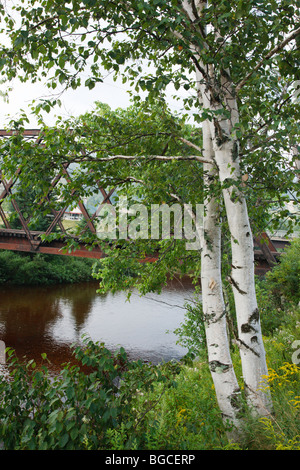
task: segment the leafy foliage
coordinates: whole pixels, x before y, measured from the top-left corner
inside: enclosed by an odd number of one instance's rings
[[[296,238],[280,257],[280,263],[271,270],[267,275],[267,279],[272,291],[272,294],[278,299],[283,296],[283,301],[291,301],[297,303],[300,301],[300,238]]]
[[[92,270],[93,260],[85,259],[70,258],[65,256],[55,256],[39,254],[31,255],[7,251],[0,251],[0,284],[38,285],[42,285],[64,283],[71,283],[92,280]]]
[[[195,149],[183,143],[183,139],[187,139],[198,148],[201,143],[201,131],[193,126],[186,124],[185,119],[172,115],[166,106],[161,102],[154,105],[145,102],[137,106],[133,106],[125,110],[120,109],[113,111],[106,105],[96,102],[94,114],[89,113],[66,122],[59,122],[56,129],[43,127],[43,146],[37,148],[37,152],[33,151],[36,147],[34,143],[23,140],[22,149],[17,154],[15,145],[19,145],[19,136],[2,143],[3,161],[8,176],[13,175],[21,160],[23,168],[18,193],[26,196],[27,174],[34,183],[35,191],[38,195],[30,206],[33,212],[38,215],[41,208],[39,203],[41,195],[48,190],[50,175],[53,179],[61,170],[62,164],[71,163],[71,180],[55,187],[51,194],[52,205],[57,201],[61,201],[70,206],[74,203],[74,190],[77,198],[91,198],[99,196],[99,184],[108,191],[117,189],[111,198],[115,206],[123,196],[127,198],[128,208],[139,202],[150,212],[153,204],[159,205],[190,204],[194,207],[203,200],[202,163],[188,159]],[[127,289],[136,286],[144,290],[159,290],[169,275],[180,269],[180,273],[193,272],[198,273],[199,253],[186,253],[184,240],[152,240],[148,232],[148,239],[124,240],[99,239],[89,231],[82,232],[82,223],[78,227],[78,234],[83,242],[100,245],[107,256],[95,266],[95,276],[101,280],[101,290]],[[147,256],[159,253],[159,262],[154,266],[139,262]],[[137,155],[136,159],[111,159],[111,155],[120,154],[126,156]],[[156,160],[152,155],[161,155],[168,160]],[[61,236],[58,231],[47,237],[51,239]],[[70,249],[74,241],[71,237],[68,245]]]
[[[196,123],[206,120],[228,118],[228,108],[221,85],[229,74],[238,96],[239,120],[233,130],[239,146],[241,169],[247,182],[240,185],[247,199],[254,232],[264,230],[267,218],[276,225],[284,217],[284,205],[292,197],[299,201],[299,188],[295,180],[297,155],[292,156],[290,149],[299,142],[299,102],[295,99],[295,80],[299,79],[299,26],[295,1],[281,0],[277,2],[264,0],[240,1],[233,4],[224,0],[218,2],[208,2],[194,23],[188,18],[181,1],[154,0],[148,1],[126,0],[117,5],[114,1],[70,0],[62,3],[60,0],[50,1],[21,0],[9,10],[1,9],[7,44],[0,53],[0,68],[6,80],[18,76],[25,81],[46,80],[49,88],[75,89],[84,84],[89,90],[96,87],[100,90],[107,71],[115,76],[122,76],[123,81],[130,83],[135,103],[141,104],[141,94],[146,94],[146,101],[156,105],[165,99],[165,93],[170,86],[175,90],[175,99],[185,90],[190,93],[184,98],[184,112],[192,113]],[[90,119],[80,129],[94,143],[96,138],[103,154],[116,154],[121,148],[127,155],[161,154],[178,129],[166,113],[155,115],[155,107],[147,116],[131,113],[129,140],[122,139],[128,130],[128,115],[110,113]],[[55,130],[47,130],[48,138],[52,135],[47,148],[56,158],[65,154],[76,159],[82,148],[79,138],[58,136]],[[213,111],[198,101],[194,72],[196,68],[208,85],[213,87],[215,100],[219,105]],[[35,103],[34,112],[49,111],[51,106],[58,103],[57,97]],[[129,164],[120,165],[114,169],[128,179]],[[144,133],[144,142],[150,144],[149,135],[156,136],[151,145],[144,145],[139,139],[139,149],[133,144]],[[97,171],[112,177],[107,165],[97,165]],[[109,140],[100,137],[103,127],[110,130]],[[48,172],[53,170],[49,161],[45,160],[45,152],[41,154]],[[285,44],[284,40],[292,31],[296,32],[292,39]],[[19,148],[20,138],[14,135],[14,145]],[[277,209],[270,217],[270,204]],[[209,66],[214,73],[213,78],[209,78]],[[160,130],[158,135],[157,123],[160,121]],[[198,53],[201,55],[201,65],[199,63]],[[90,183],[86,174],[84,181]]]
[[[0,438],[3,442],[6,450],[43,450],[52,449],[81,450],[104,449],[109,445],[109,430],[119,429],[123,422],[128,434],[128,445],[138,434],[136,430],[136,416],[132,409],[132,403],[135,399],[138,387],[149,390],[154,382],[165,382],[167,387],[173,386],[172,377],[177,373],[175,368],[171,365],[160,368],[154,368],[150,365],[143,365],[140,361],[129,363],[124,348],[112,353],[101,344],[96,344],[86,339],[84,348],[76,348],[74,353],[81,366],[72,366],[67,363],[58,376],[51,377],[46,367],[47,357],[42,354],[45,364],[38,370],[33,359],[22,365],[14,356],[14,352],[9,350],[8,378],[0,377]],[[143,414],[138,420],[143,420]]]

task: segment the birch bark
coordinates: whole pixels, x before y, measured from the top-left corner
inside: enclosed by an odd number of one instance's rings
[[[209,365],[216,392],[218,403],[224,419],[227,419],[238,428],[239,424],[240,398],[240,390],[232,364],[227,333],[225,304],[223,296],[221,270],[221,235],[220,210],[217,198],[211,195],[211,187],[215,184],[215,180],[218,176],[214,164],[214,155],[210,130],[207,121],[203,125],[203,149],[205,158],[211,160],[212,164],[204,164],[204,184],[208,194],[204,203],[203,235],[201,239],[202,246],[201,259],[201,282],[203,309]]]
[[[222,88],[221,93],[227,109],[230,113],[230,118],[210,121],[210,126],[216,163],[220,182],[224,186],[223,195],[231,239],[232,272],[228,279],[233,289],[238,329],[238,343],[241,358],[245,391],[248,403],[255,413],[262,415],[270,414],[272,407],[270,395],[265,391],[265,384],[268,373],[260,323],[260,317],[256,298],[254,264],[254,251],[253,238],[247,208],[246,199],[240,188],[241,179],[238,141],[235,137],[234,127],[238,122],[238,108],[229,74],[227,71],[221,81]],[[216,110],[212,104],[212,100],[205,91],[203,98],[206,106],[210,106],[212,110]]]
[[[269,394],[262,390],[264,388],[263,384],[268,373],[260,323],[260,319],[255,290],[254,263],[254,254],[253,239],[244,195],[235,186],[223,189],[223,195],[231,239],[232,270],[229,278],[233,291],[234,296],[238,329],[238,344],[240,351],[245,389],[248,403],[259,415],[268,415],[271,411],[271,402]],[[239,184],[240,178],[239,162],[237,158],[233,160],[235,141],[231,141],[220,146],[215,141],[215,156],[219,171],[219,178],[223,184],[229,177]]]
[[[263,390],[265,378],[268,374],[260,324],[259,312],[256,299],[254,269],[254,252],[252,235],[245,198],[239,187],[241,180],[238,150],[238,142],[235,136],[234,128],[238,123],[238,108],[233,85],[228,71],[220,71],[221,81],[217,80],[213,66],[203,66],[201,62],[201,52],[193,46],[198,61],[201,65],[201,69],[196,69],[196,77],[199,97],[204,108],[215,112],[224,110],[229,111],[229,117],[222,117],[221,114],[203,124],[204,135],[209,127],[216,166],[219,180],[224,187],[223,195],[231,238],[232,264],[232,271],[229,280],[232,286],[234,296],[238,328],[238,343],[242,363],[243,375],[247,400],[254,412],[261,415],[267,415],[272,411],[271,397]],[[211,308],[220,318],[221,294],[212,296],[207,287],[207,281],[205,271],[214,270],[217,280],[221,274],[220,254],[217,247],[220,236],[220,228],[216,225],[214,231],[212,226],[218,210],[213,199],[206,203],[207,211],[206,228],[213,240],[214,252],[209,254],[214,256],[210,269],[205,265],[208,257],[207,248],[204,243],[202,260],[203,280],[203,301],[205,305],[211,304]],[[207,2],[200,0],[196,1],[184,0],[183,7],[192,21],[196,21],[195,8],[199,17]],[[218,323],[219,331],[217,336],[226,342],[224,329]],[[226,351],[220,349],[226,358]],[[219,36],[217,30],[214,35]],[[206,72],[205,77],[202,70]]]

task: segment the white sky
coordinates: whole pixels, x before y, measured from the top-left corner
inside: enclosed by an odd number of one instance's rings
[[[121,79],[116,82],[113,80],[112,75],[107,75],[103,83],[96,84],[95,88],[91,90],[84,86],[82,86],[76,90],[68,90],[59,96],[62,106],[54,108],[49,114],[43,113],[45,123],[50,126],[55,125],[57,115],[67,119],[93,110],[95,101],[107,103],[113,110],[119,107],[125,108],[131,105],[130,98],[127,85],[122,83]],[[37,121],[35,116],[31,114],[30,105],[33,100],[37,100],[41,98],[49,98],[52,93],[59,93],[49,89],[41,83],[21,83],[18,79],[13,82],[6,84],[0,82],[0,92],[4,93],[9,85],[13,88],[8,94],[8,103],[0,94],[0,129],[6,128],[10,120],[16,118],[20,115],[22,109],[25,111],[30,120],[30,124],[26,124],[25,128],[34,128],[38,127]],[[174,91],[170,91],[168,100],[170,108],[174,111],[180,112],[183,104],[170,98]],[[186,97],[188,93],[183,90]]]
[[[56,120],[56,116],[61,116],[67,118],[73,116],[77,116],[93,109],[95,101],[100,101],[109,104],[114,110],[118,107],[125,108],[130,105],[130,97],[122,83],[116,83],[108,76],[103,83],[97,84],[93,91],[83,86],[76,90],[69,90],[64,92],[60,97],[62,103],[62,107],[57,107],[48,114],[44,112],[43,116],[47,125],[54,125]],[[42,98],[49,98],[51,91],[40,83],[31,84],[29,83],[20,83],[18,80],[12,83],[13,90],[8,93],[8,104],[0,95],[0,128],[6,127],[10,119],[17,117],[22,109],[27,113],[30,120],[30,124],[26,125],[27,128],[36,127],[37,123],[35,116],[30,115],[30,105],[32,100]],[[1,84],[0,88],[3,92],[6,88],[5,84]]]
[[[116,83],[109,72],[104,71],[104,82],[96,84],[95,88],[90,90],[83,85],[76,90],[69,90],[65,92],[59,97],[62,103],[62,107],[57,107],[48,114],[43,112],[43,117],[46,124],[50,126],[55,125],[57,115],[67,119],[93,110],[95,101],[107,103],[113,110],[119,107],[126,108],[131,104],[127,85],[122,83],[120,78]],[[6,128],[10,120],[16,118],[20,115],[21,110],[25,111],[31,122],[24,127],[29,128],[34,128],[38,127],[37,121],[35,116],[31,114],[30,107],[31,102],[40,98],[49,98],[51,93],[57,93],[57,89],[51,90],[41,83],[30,84],[30,82],[22,83],[17,79],[11,83],[3,83],[0,76],[0,129]],[[190,92],[184,90],[175,92],[174,88],[170,87],[168,102],[172,111],[179,112],[182,108],[182,102],[173,100],[171,96],[176,93],[177,97],[179,93],[181,98],[190,96]],[[11,15],[17,20],[18,13],[10,8],[18,3],[19,0],[10,0],[6,2],[6,7]],[[2,95],[10,85],[12,88],[8,95],[9,102],[5,101]],[[82,75],[82,82],[89,77],[87,69]],[[1,42],[6,44],[8,39],[3,35],[1,35]]]

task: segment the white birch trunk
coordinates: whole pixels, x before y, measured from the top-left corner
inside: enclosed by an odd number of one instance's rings
[[[233,291],[234,296],[238,329],[238,343],[241,358],[245,391],[248,403],[255,413],[262,415],[270,414],[272,407],[270,395],[264,390],[268,373],[260,323],[260,317],[256,299],[254,263],[254,248],[252,235],[245,197],[240,188],[241,180],[238,142],[235,137],[234,126],[239,122],[238,108],[229,74],[225,72],[221,79],[222,95],[226,105],[226,109],[230,112],[230,119],[221,119],[210,122],[210,128],[212,133],[215,158],[218,169],[220,182],[224,185],[230,184],[223,189],[223,195],[231,239],[232,270],[229,278]],[[207,92],[204,98],[208,106]]]
[[[218,175],[214,162],[214,153],[210,128],[208,122],[203,122],[203,155],[211,164],[203,163],[204,177],[204,184],[207,194],[204,205],[203,231],[199,234],[201,241],[201,282],[202,304],[209,366],[213,381],[217,400],[224,422],[229,421],[236,429],[227,436],[235,439],[237,435],[236,431],[240,426],[239,416],[240,408],[240,390],[234,370],[230,353],[229,342],[227,331],[226,312],[222,286],[221,263],[221,238],[220,209],[216,198],[212,196],[212,188]],[[189,0],[184,0],[183,5],[190,18],[195,19],[193,8]],[[197,79],[198,98],[202,101],[200,81],[201,77],[196,73]],[[199,13],[204,6],[205,2],[201,1],[195,5]]]
[[[268,374],[260,323],[259,312],[256,299],[254,269],[254,251],[252,235],[245,198],[235,185],[223,190],[223,195],[231,238],[232,270],[229,280],[232,286],[234,296],[238,329],[238,344],[240,351],[245,389],[248,403],[259,415],[268,415],[271,410],[270,396],[264,391],[262,391],[264,379]],[[240,178],[238,158],[233,159],[235,142],[227,142],[221,146],[215,143],[215,156],[219,171],[219,177],[222,184],[229,178],[239,182]]]
[[[206,74],[205,78],[202,71],[196,70],[196,77],[200,100],[205,108],[214,111],[221,110],[223,105],[230,114],[230,118],[217,118],[206,122],[210,129],[215,160],[218,170],[218,176],[221,183],[228,183],[228,187],[223,189],[223,194],[231,238],[232,260],[232,271],[230,279],[234,295],[238,328],[238,343],[240,350],[247,401],[255,413],[262,415],[268,415],[272,408],[270,396],[263,391],[264,377],[268,375],[255,290],[254,265],[254,253],[253,242],[245,198],[238,187],[241,179],[238,152],[238,143],[234,135],[234,126],[239,122],[238,109],[229,73],[222,70],[220,87],[214,90],[214,97],[212,91],[218,82],[214,76],[214,67],[206,68],[201,63],[201,52],[194,46],[190,46]],[[219,228],[213,226],[216,222],[212,213],[218,209],[212,199],[207,205],[207,211],[206,230],[212,238],[214,248],[210,268],[206,264],[209,254],[204,242],[202,259],[203,281],[203,295],[206,313],[210,302],[212,311],[219,319],[221,300],[216,295],[211,296],[207,275],[210,269],[216,277],[221,274],[220,254],[218,250]],[[193,22],[196,18],[193,8],[197,10],[197,14],[201,17],[201,11],[206,5],[206,1],[200,0],[183,0],[183,7]],[[224,364],[227,353],[225,348],[219,350]],[[214,337],[224,338],[224,333],[218,321],[219,333]],[[217,393],[222,396],[221,389]],[[221,288],[216,283],[215,288]]]
[[[216,198],[208,194],[205,201],[204,223],[202,240],[201,267],[201,282],[202,298],[209,366],[214,384],[218,403],[224,419],[239,427],[239,421],[238,414],[240,410],[240,391],[233,367],[231,358],[227,333],[225,304],[223,297],[221,271],[221,227],[219,217],[219,206]],[[214,155],[209,125],[204,122],[203,127],[203,151],[206,159],[213,161]],[[214,165],[204,164],[204,183],[209,193],[217,175]]]
[[[260,323],[260,317],[256,298],[254,264],[254,248],[252,235],[245,197],[239,188],[241,181],[238,141],[235,139],[233,126],[238,123],[238,112],[236,100],[230,95],[231,85],[226,78],[225,93],[226,108],[230,111],[231,119],[222,119],[211,121],[209,125],[212,135],[214,153],[220,181],[223,185],[228,183],[228,187],[223,189],[223,195],[231,239],[232,269],[231,275],[228,279],[233,289],[238,329],[238,345],[240,350],[245,390],[247,401],[253,412],[263,416],[271,413],[272,407],[270,395],[264,390],[268,373]],[[208,97],[207,90],[202,96],[205,106],[215,109]]]

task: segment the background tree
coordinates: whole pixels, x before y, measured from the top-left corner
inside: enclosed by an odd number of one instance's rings
[[[34,190],[31,186],[31,188],[26,188],[26,192],[24,193],[17,192],[13,197],[18,209],[24,218],[27,223],[29,229],[36,231],[46,231],[51,221],[47,216],[41,212],[35,212],[34,217],[31,216],[32,209],[36,200],[36,195]],[[22,229],[22,224],[17,212],[11,203],[8,208],[10,213],[9,220],[10,227],[13,229]],[[50,186],[50,180],[49,183]]]

